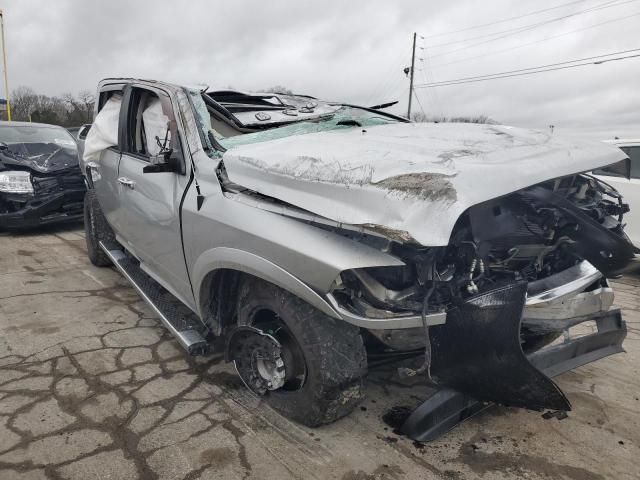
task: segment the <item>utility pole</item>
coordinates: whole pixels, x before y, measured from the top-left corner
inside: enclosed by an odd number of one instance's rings
[[[2,10],[0,10],[0,31],[2,43],[3,60],[4,68],[4,78],[5,90],[7,109],[7,117],[8,121],[11,121],[11,110],[9,94],[8,77],[7,68],[6,51],[4,29],[4,18]]]
[[[408,105],[407,118],[410,119],[412,102],[413,87],[414,77],[415,55],[416,43],[416,34],[414,31],[413,37],[413,41],[412,56],[410,72],[410,85],[409,92]]]

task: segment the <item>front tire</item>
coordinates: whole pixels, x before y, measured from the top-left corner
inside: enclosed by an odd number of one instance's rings
[[[100,207],[95,190],[90,189],[85,193],[84,206],[84,214],[85,236],[88,256],[93,266],[104,267],[112,265],[111,260],[102,249],[98,243],[103,242],[109,244],[115,243],[115,236],[111,228],[108,224]]]
[[[268,404],[286,417],[310,427],[315,427],[332,422],[350,413],[364,398],[364,380],[367,369],[366,351],[358,328],[343,321],[331,318],[292,294],[275,286],[254,277],[248,277],[241,283],[237,309],[239,325],[258,328],[274,336],[289,351],[284,355],[285,367],[289,374],[287,383],[279,389],[266,391],[265,398]]]

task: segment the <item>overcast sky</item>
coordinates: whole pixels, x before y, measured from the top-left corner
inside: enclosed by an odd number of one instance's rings
[[[405,111],[409,84],[402,69],[410,63],[412,32],[419,33],[416,84],[506,71],[640,48],[640,0],[585,0],[535,15],[446,35],[442,34],[566,4],[571,0],[544,0],[518,3],[514,0],[402,1],[219,1],[111,0],[107,1],[57,0],[3,0],[0,6],[4,11],[10,88],[27,85],[44,94],[59,94],[93,88],[103,76],[130,76],[250,90],[283,85],[294,91],[327,99],[369,105],[394,100],[402,102],[396,111]],[[640,57],[611,63],[463,85],[415,90],[427,115],[487,115],[505,124],[545,128],[554,123],[557,132],[582,133],[597,137],[640,137]],[[615,6],[585,13],[579,12],[606,4]],[[513,29],[551,21],[519,32]],[[557,22],[552,19],[575,14]]]

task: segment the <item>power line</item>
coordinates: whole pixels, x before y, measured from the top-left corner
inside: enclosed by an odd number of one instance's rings
[[[587,13],[589,13],[607,8],[615,7],[636,1],[638,0],[626,0],[622,1],[618,0],[608,0],[608,1],[594,6],[558,17],[554,17],[549,19],[538,22],[532,24],[524,25],[490,33],[442,43],[429,45],[429,48],[433,48],[457,44],[479,39],[516,31],[526,30],[550,23],[556,22],[562,20]]]
[[[418,103],[421,111],[424,117],[426,117],[426,114],[424,109],[415,89],[412,92]]]
[[[472,80],[460,81],[452,81],[448,83],[443,82],[436,84],[426,84],[414,86],[414,88],[432,88],[437,87],[479,82],[490,80],[520,76],[541,73],[550,71],[561,70],[583,66],[590,65],[597,65],[619,60],[640,57],[640,54],[621,57],[594,62],[588,62],[580,64],[570,65],[565,66],[538,70],[507,75],[494,76]]]
[[[379,81],[378,85],[372,92],[370,100],[367,104],[372,104],[379,101],[380,98],[384,99],[390,88],[394,89],[394,79],[396,86],[399,82],[404,80],[404,77],[397,79],[392,75],[394,71],[400,72],[407,63],[407,61],[404,55],[398,55],[387,71],[385,75],[378,77]]]
[[[427,89],[426,92],[428,102],[432,111],[438,110],[442,110],[438,95],[438,91],[435,89]],[[429,68],[429,73],[427,76],[428,63],[428,59],[425,59],[424,63],[422,68],[418,69],[420,72],[424,83],[436,82]],[[418,98],[418,104],[419,102],[422,109],[422,106]]]
[[[430,60],[427,52],[425,52],[423,66],[421,70],[425,83],[435,83],[435,76],[433,75],[433,71],[430,65]],[[437,109],[441,116],[443,116],[442,104],[440,101],[439,94],[437,89],[427,89],[428,95],[431,94],[432,99],[432,103]]]
[[[583,10],[559,17],[553,18],[545,21],[479,36],[467,38],[462,40],[435,45],[436,46],[441,46],[470,41],[474,39],[489,37],[506,33],[508,34],[504,35],[458,49],[434,55],[430,55],[431,58],[449,54],[460,50],[474,47],[481,44],[490,42],[543,25],[586,13],[631,3],[638,0],[628,0],[620,2],[619,0],[611,0]],[[482,81],[494,78],[503,78],[506,76],[517,76],[516,73],[525,74],[519,70],[483,76],[452,80],[448,81],[435,82],[433,78],[431,83],[424,77],[425,83],[415,86],[421,88],[429,88],[459,83],[469,83],[472,81]],[[492,54],[514,49],[548,40],[579,31],[587,29],[640,15],[640,12],[632,15],[611,20],[597,24],[584,28],[521,45],[479,56],[448,63],[446,65],[474,59]],[[478,25],[455,31],[450,33],[469,30],[495,24],[505,23],[505,22],[557,9],[586,1],[587,0],[575,0],[564,4],[497,21],[482,25]],[[552,70],[557,68],[548,68],[557,64],[552,65],[523,69],[522,71],[528,70],[545,69],[545,70],[526,72],[529,74]],[[446,34],[437,34],[425,37],[421,35],[419,36],[424,46],[424,39],[445,35]],[[567,63],[574,63],[587,59],[580,59],[569,62],[562,62],[557,65],[563,65]],[[383,92],[387,91],[389,83],[388,81],[382,85]],[[619,52],[617,53],[595,57],[593,58],[600,58],[626,52]],[[392,92],[397,91],[397,83],[396,87],[391,89]],[[618,60],[616,59],[605,60],[607,61]],[[421,58],[418,60],[422,61],[425,59]],[[423,46],[421,50],[426,50]],[[598,63],[607,63],[604,61]]]
[[[493,38],[490,38],[476,43],[451,50],[431,55],[431,58],[435,58],[471,48],[484,44],[492,42],[526,31],[531,30],[540,26],[559,21],[574,16],[607,8],[616,7],[639,0],[627,0],[620,3],[615,3],[609,2],[596,7],[594,7],[589,10],[582,11],[569,15],[552,19],[542,22],[499,32],[490,35],[500,35]],[[473,37],[477,39],[482,37]],[[470,40],[472,39],[466,39],[463,41]],[[442,44],[439,46],[443,46],[446,44]],[[451,42],[454,43],[461,43],[459,42]]]
[[[540,73],[549,71],[560,70],[589,65],[597,65],[620,60],[640,57],[640,54],[629,55],[620,57],[607,59],[602,57],[605,57],[635,51],[640,51],[640,48],[636,49],[613,53],[569,61],[529,68],[471,77],[467,77],[439,82],[425,84],[415,85],[414,88],[430,88],[478,82],[497,79]],[[577,63],[588,59],[597,59],[602,58],[600,60]]]
[[[595,24],[582,28],[573,30],[541,39],[507,48],[499,50],[495,50],[484,54],[465,58],[449,62],[433,65],[432,68],[442,67],[486,57],[532,45],[564,36],[598,27],[603,25],[629,19],[640,15],[640,11],[633,14],[615,18],[607,21]]]
[[[562,8],[578,3],[583,3],[588,0],[578,0],[562,4],[557,6],[535,11],[520,15],[488,23],[475,25],[457,30],[441,33],[426,36],[422,36],[423,39],[426,39],[439,37],[467,31],[494,25],[511,21],[519,19]]]
[[[400,101],[402,101],[406,91],[406,88],[404,84],[405,79],[402,83],[397,84],[395,88],[389,92],[391,93],[387,95],[383,98],[394,99]]]
[[[549,64],[547,64],[535,67],[531,67],[520,69],[502,72],[495,74],[487,74],[469,77],[465,77],[454,80],[467,80],[484,77],[495,75],[498,75],[514,73],[541,68],[553,67],[567,64],[602,58],[614,55],[624,54],[639,51],[640,48],[636,48],[634,49],[625,50],[606,54],[604,54],[576,59],[575,60],[565,61]],[[442,83],[440,82],[433,82],[436,83]]]

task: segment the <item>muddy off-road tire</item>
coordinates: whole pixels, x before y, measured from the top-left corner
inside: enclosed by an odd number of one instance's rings
[[[99,242],[101,241],[107,244],[111,244],[115,242],[115,236],[111,228],[108,224],[103,214],[94,190],[90,189],[85,193],[84,206],[84,214],[85,236],[88,256],[92,264],[96,266],[103,267],[109,266],[113,263],[100,247]]]
[[[267,391],[264,398],[269,405],[286,417],[310,427],[314,427],[330,423],[350,413],[364,398],[364,381],[367,370],[366,351],[358,328],[347,323],[330,317],[288,292],[254,277],[245,277],[241,284],[238,301],[238,324],[242,326],[253,326],[257,328],[274,321],[280,322],[286,331],[276,329],[275,338],[286,336],[288,344],[295,343],[301,358],[298,364],[304,361],[304,382],[299,386]]]

